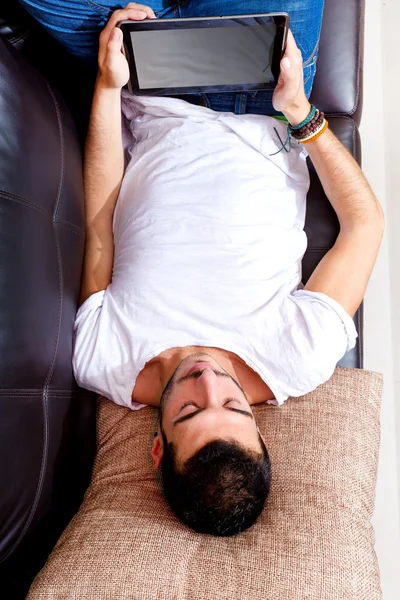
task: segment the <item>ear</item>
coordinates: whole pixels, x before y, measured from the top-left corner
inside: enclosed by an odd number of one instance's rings
[[[162,438],[159,433],[154,439],[153,446],[151,451],[151,455],[153,463],[154,469],[157,470],[160,466],[163,454],[163,443]]]

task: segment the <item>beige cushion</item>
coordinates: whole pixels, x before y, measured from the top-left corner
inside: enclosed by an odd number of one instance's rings
[[[339,368],[329,382],[305,397],[289,400],[280,408],[264,405],[253,408],[256,418],[269,446],[273,470],[273,486],[266,508],[255,527],[234,538],[215,538],[194,533],[178,522],[166,506],[154,476],[149,456],[158,416],[156,409],[147,408],[134,413],[103,399],[98,403],[98,450],[92,481],[81,508],[62,536],[44,568],[35,580],[28,596],[28,600],[118,600],[376,600],[381,598],[378,569],[373,546],[374,536],[370,521],[373,509],[379,442],[379,414],[382,385],[381,376],[371,372]]]

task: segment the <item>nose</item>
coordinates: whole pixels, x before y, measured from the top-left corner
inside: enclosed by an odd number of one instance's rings
[[[196,388],[198,392],[202,394],[205,401],[208,406],[218,405],[217,384],[217,375],[211,367],[209,368],[205,368],[201,375],[196,380]]]

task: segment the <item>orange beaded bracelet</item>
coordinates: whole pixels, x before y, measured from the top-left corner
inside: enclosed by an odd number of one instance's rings
[[[306,144],[314,141],[320,137],[326,130],[327,129],[329,124],[327,120],[325,118],[323,124],[323,125],[320,130],[311,136],[305,139],[301,140],[299,140],[301,144]]]

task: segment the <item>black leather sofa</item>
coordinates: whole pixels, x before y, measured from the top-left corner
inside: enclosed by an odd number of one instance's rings
[[[81,155],[94,77],[60,48],[12,1],[6,0],[0,9],[0,596],[8,600],[23,598],[34,576],[41,567],[64,527],[77,509],[88,484],[95,447],[95,405],[93,396],[76,387],[71,368],[72,332],[80,282],[84,240],[84,226]],[[364,0],[326,0],[318,68],[312,101],[327,113],[331,128],[357,160],[362,161],[358,126],[361,116]],[[306,228],[309,244],[303,263],[304,281],[335,241],[338,231],[338,222],[310,163],[312,183],[308,199]],[[359,334],[358,345],[340,361],[343,366],[362,368],[362,309],[354,317]]]

